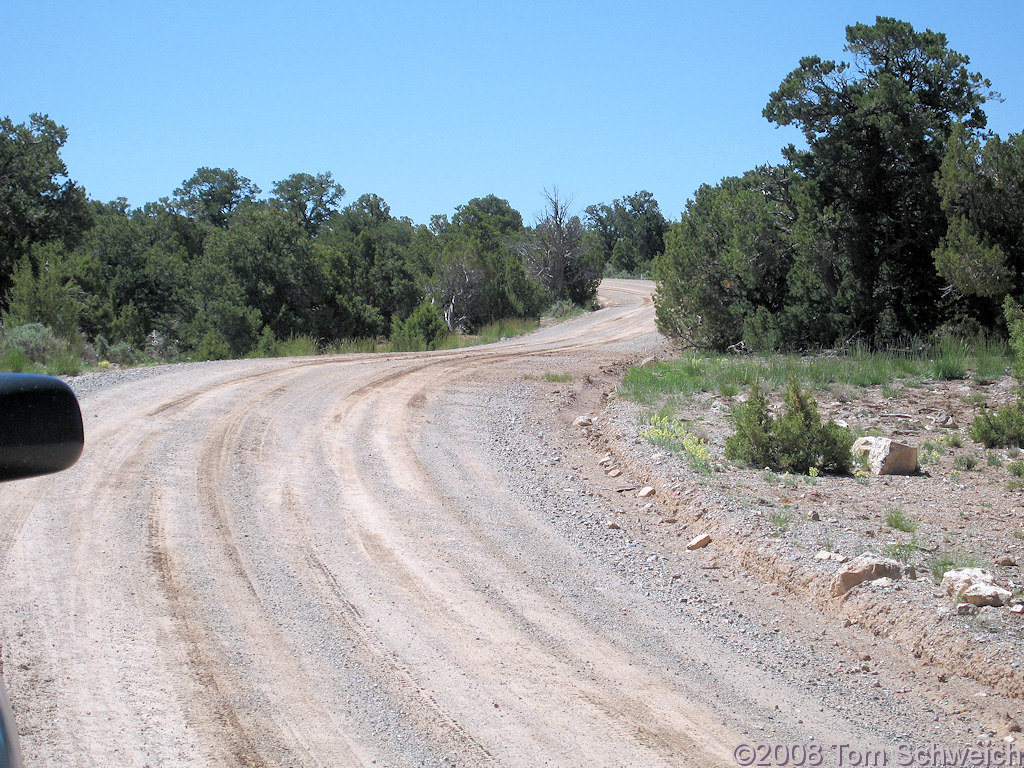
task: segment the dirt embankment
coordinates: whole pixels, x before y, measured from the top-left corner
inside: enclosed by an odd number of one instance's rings
[[[1012,463],[1020,458],[1017,450],[987,451],[970,441],[965,429],[983,401],[997,404],[1009,400],[1012,383],[1008,378],[992,384],[932,381],[904,390],[896,403],[877,387],[843,391],[840,398],[819,392],[822,414],[920,448],[923,471],[905,477],[796,477],[734,466],[722,460],[731,398],[700,394],[681,407],[677,417],[708,442],[716,467],[709,476],[692,468],[684,455],[675,455],[643,439],[643,407],[613,397],[621,369],[608,369],[602,381],[550,385],[562,413],[567,435],[590,449],[588,475],[618,469],[618,493],[633,496],[646,485],[655,489],[655,494],[608,518],[608,524],[677,557],[679,569],[698,568],[749,575],[762,582],[770,594],[797,601],[849,629],[885,642],[902,677],[918,679],[931,689],[937,712],[979,721],[978,734],[1017,740],[1024,683],[1024,615],[1012,606],[1022,602],[1020,565],[1024,560],[1024,496],[1016,487]],[[935,582],[943,564],[986,568],[1015,596],[1010,605],[977,609],[959,604]],[[867,551],[899,559],[916,569],[917,578],[868,582],[837,598],[832,595],[833,578],[844,563]],[[703,533],[712,536],[710,547],[688,553],[684,545]],[[572,425],[581,414],[591,419],[590,426]]]

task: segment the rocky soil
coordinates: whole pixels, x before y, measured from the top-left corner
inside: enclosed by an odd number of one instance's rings
[[[566,482],[579,484],[588,501],[575,515],[621,570],[685,611],[704,617],[785,674],[806,673],[804,684],[818,691],[830,707],[843,697],[873,696],[864,706],[865,716],[882,730],[894,710],[926,712],[944,737],[1019,744],[1024,680],[1024,527],[1024,495],[1010,466],[1021,458],[1016,450],[985,450],[965,433],[982,400],[998,405],[1012,398],[1010,378],[985,386],[970,381],[928,381],[887,398],[878,386],[815,393],[823,416],[918,447],[922,469],[912,476],[791,476],[736,465],[724,459],[724,440],[732,431],[727,415],[736,400],[705,393],[680,406],[676,416],[708,443],[714,467],[709,475],[694,469],[686,457],[653,445],[642,434],[646,408],[615,395],[624,368],[610,365],[596,376],[531,383],[561,415],[561,428],[554,432],[536,420],[537,439],[551,446],[549,456],[538,461],[566,469]],[[938,582],[943,567],[977,566],[988,570],[1013,597],[1002,607],[975,607],[950,596]],[[900,561],[904,578],[866,581],[842,596],[833,596],[833,582],[843,565],[865,552]],[[774,598],[775,624],[754,625],[765,620],[763,598]],[[879,684],[879,671],[897,684]]]

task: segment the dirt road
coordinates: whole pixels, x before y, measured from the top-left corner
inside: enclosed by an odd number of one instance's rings
[[[494,447],[495,427],[526,430],[523,407],[501,395],[551,367],[570,366],[581,375],[657,345],[649,283],[605,281],[605,309],[522,338],[468,350],[408,355],[364,355],[169,366],[82,391],[87,447],[78,466],[62,474],[3,487],[0,508],[0,637],[4,676],[19,720],[27,766],[347,766],[351,765],[692,766],[732,765],[732,751],[756,727],[764,740],[872,743],[854,700],[848,713],[822,706],[817,692],[787,678],[708,626],[621,577],[606,558],[571,534],[546,501],[559,483]]]

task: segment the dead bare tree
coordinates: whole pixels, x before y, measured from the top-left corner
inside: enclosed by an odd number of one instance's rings
[[[442,309],[443,316],[449,330],[456,331],[465,324],[468,319],[467,306],[471,304],[474,293],[478,290],[479,276],[469,261],[462,258],[456,258],[448,261],[442,265],[428,290],[431,301]]]
[[[579,217],[570,213],[571,199],[563,199],[555,186],[551,191],[543,190],[546,207],[543,218],[539,220],[528,238],[519,245],[519,251],[529,274],[540,282],[543,287],[555,298],[569,298],[576,300],[579,292],[569,285],[581,279],[594,281],[594,286],[599,275],[582,274],[586,255],[584,244],[585,229]]]

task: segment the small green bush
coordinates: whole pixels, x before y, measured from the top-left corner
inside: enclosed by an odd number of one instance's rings
[[[941,339],[935,349],[932,370],[933,376],[940,380],[950,380],[966,378],[968,372],[967,365],[967,349],[963,341],[948,336]]]
[[[106,351],[106,359],[111,362],[123,366],[130,366],[139,363],[141,358],[140,353],[128,342],[124,341],[120,341],[110,345]]]
[[[777,528],[777,532],[773,535],[777,536],[788,531],[792,519],[791,515],[784,513],[774,513],[769,517],[769,521]]]
[[[309,357],[318,355],[320,351],[318,341],[310,335],[291,335],[286,339],[279,342],[276,346],[276,355],[280,357]]]
[[[548,382],[555,383],[567,383],[573,381],[573,376],[570,374],[561,374],[550,371],[546,371],[543,375],[543,379]]]
[[[436,349],[440,343],[449,336],[450,332],[439,310],[432,304],[426,301],[416,308],[408,318],[396,322],[391,335],[391,344],[393,349],[413,351]]]
[[[556,320],[563,320],[568,319],[584,312],[585,310],[567,299],[559,299],[552,304],[544,315]]]
[[[57,375],[76,376],[80,374],[84,366],[81,358],[70,351],[65,350],[59,353],[53,357],[46,367],[46,372],[51,375]]]
[[[483,344],[492,343],[506,338],[510,338],[532,332],[539,327],[539,323],[536,319],[526,318],[505,318],[483,326],[476,331],[476,343]]]
[[[971,471],[975,469],[978,463],[977,457],[967,454],[956,456],[953,463],[953,469],[961,471]]]
[[[0,331],[0,369],[13,372],[44,372],[56,375],[78,375],[82,371],[84,364],[73,343],[57,336],[49,326],[38,323],[29,323]],[[85,346],[79,341],[78,348]]]
[[[909,562],[914,553],[919,548],[915,541],[908,543],[893,543],[886,546],[882,549],[882,554],[905,563]]]
[[[1024,445],[1024,405],[1019,398],[1016,403],[993,410],[985,409],[974,419],[968,431],[972,439],[984,444],[987,448]],[[1024,384],[1024,309],[1012,297],[1008,297],[1004,303],[1004,311],[1009,331],[1009,345],[1013,353],[1011,368],[1013,375],[1020,383]]]
[[[45,363],[63,351],[65,344],[58,338],[50,327],[39,323],[28,323],[5,330],[2,344],[5,351],[14,350],[20,350],[31,362]]]
[[[641,429],[641,433],[649,442],[677,453],[685,455],[691,467],[702,474],[709,475],[712,470],[712,457],[705,439],[690,432],[687,426],[674,417],[663,414],[652,414],[648,419],[648,424]]]
[[[927,441],[919,447],[918,458],[919,464],[923,466],[938,464],[942,457],[943,453],[942,447],[933,442]]]
[[[222,336],[212,330],[207,330],[203,335],[196,353],[196,358],[201,361],[205,361],[223,359],[227,359],[231,357],[231,351],[229,346]]]
[[[726,440],[725,452],[726,458],[744,462],[754,466],[771,469],[779,469],[773,435],[773,421],[768,412],[768,403],[759,385],[755,383],[752,387],[747,400],[734,409],[732,418],[735,434]]]
[[[273,331],[269,326],[264,326],[261,333],[251,354],[252,357],[261,358],[273,357],[277,355],[278,342],[276,336]]]
[[[886,520],[887,525],[898,530],[906,532],[911,532],[917,529],[917,523],[908,516],[900,509],[896,509],[888,513]]]
[[[779,418],[773,420],[768,411],[766,398],[755,383],[746,402],[735,408],[732,418],[736,434],[726,439],[726,457],[756,466],[805,474],[812,468],[825,472],[840,474],[849,474],[852,458],[851,451],[853,437],[849,430],[841,427],[831,421],[823,423],[818,413],[816,404],[811,396],[802,392],[796,380],[792,378],[785,397],[786,410]]]
[[[972,422],[968,430],[970,437],[975,441],[983,444],[988,448],[1024,445],[1024,405],[1019,402],[993,410],[984,409]]]
[[[17,373],[32,372],[36,366],[21,349],[13,348],[0,353],[0,371]]]
[[[991,384],[1005,374],[1009,360],[1009,349],[1007,344],[1002,340],[980,337],[975,340],[974,347],[975,364],[973,378],[981,384]]]
[[[940,583],[944,574],[948,571],[971,567],[978,567],[979,563],[978,559],[973,556],[956,555],[948,553],[938,553],[929,561],[929,567],[934,583]]]

